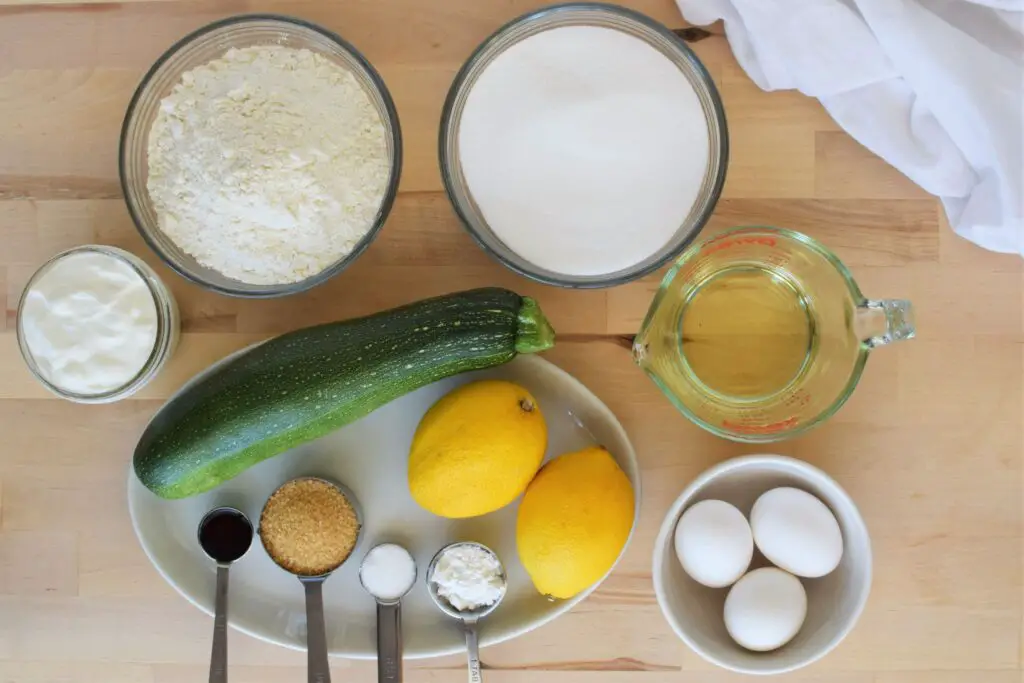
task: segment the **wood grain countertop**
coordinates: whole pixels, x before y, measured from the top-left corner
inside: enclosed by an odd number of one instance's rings
[[[507,286],[537,297],[564,338],[548,357],[584,382],[617,413],[633,440],[643,466],[644,496],[639,531],[615,575],[572,613],[524,637],[483,651],[488,683],[730,683],[742,678],[713,669],[675,638],[654,601],[650,564],[654,536],[668,505],[701,470],[730,456],[768,450],[805,459],[832,474],[857,499],[874,537],[876,583],[858,629],[827,659],[779,681],[826,683],[1020,683],[1022,679],[1022,362],[1022,260],[983,251],[952,234],[936,201],[840,131],[816,102],[793,92],[762,93],[739,69],[720,31],[692,45],[717,82],[728,116],[732,153],[726,189],[708,231],[751,222],[795,228],[817,238],[840,254],[869,296],[907,297],[917,305],[918,339],[876,352],[851,402],[825,426],[804,437],[765,448],[737,445],[706,434],[676,412],[615,341],[636,331],[659,277],[608,290],[568,291],[531,284],[491,261],[462,230],[441,191],[435,142],[442,101],[456,70],[478,42],[505,21],[537,5],[529,0],[385,0],[167,1],[67,5],[0,0],[0,73],[0,303],[6,303],[0,326],[0,680],[4,683],[192,683],[206,679],[211,620],[178,596],[147,562],[133,535],[125,501],[125,479],[134,442],[151,413],[186,378],[227,352],[286,329],[370,312],[436,293],[488,284]],[[350,39],[378,67],[396,100],[406,141],[402,192],[382,235],[352,269],[312,292],[283,301],[245,301],[217,296],[187,283],[163,266],[137,235],[120,196],[116,159],[119,129],[128,100],[145,70],[176,38],[218,17],[252,11],[282,12],[318,22]],[[80,406],[52,398],[30,377],[19,356],[13,329],[18,296],[30,272],[59,249],[95,242],[125,247],[155,266],[173,289],[183,314],[183,339],[170,368],[136,398],[107,406]],[[304,655],[231,633],[231,680],[264,683],[304,680]],[[410,663],[409,683],[464,681],[461,657]],[[627,3],[673,27],[684,26],[671,0],[632,0]],[[334,661],[337,681],[374,681],[374,663]]]

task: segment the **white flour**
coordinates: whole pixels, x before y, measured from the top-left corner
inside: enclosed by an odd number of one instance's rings
[[[697,95],[684,74],[666,56],[636,37],[608,28],[574,26],[551,29],[527,38],[502,53],[482,72],[467,98],[459,130],[459,155],[469,189],[489,226],[507,246],[532,263],[555,272],[574,275],[603,275],[637,264],[663,247],[688,215],[698,195],[709,160],[708,125]]]
[[[158,215],[160,229],[199,262],[239,281],[254,284],[278,284],[298,281],[315,274],[349,253],[372,226],[385,192],[390,169],[384,127],[370,99],[351,73],[328,59],[309,50],[267,45],[230,50],[222,57],[189,71],[162,102],[150,133],[148,190]]]

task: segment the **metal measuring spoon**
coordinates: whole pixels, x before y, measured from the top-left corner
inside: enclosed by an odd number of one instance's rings
[[[397,544],[385,543],[373,547],[362,560],[359,571],[359,579],[363,587],[376,601],[377,621],[378,683],[400,683],[403,679],[402,661],[401,600],[415,584],[417,569],[415,561],[405,548]],[[383,592],[379,586],[375,592],[370,572],[374,571],[374,560],[379,559],[386,554],[390,554],[395,561],[407,562],[413,569],[406,585],[389,593]]]
[[[325,572],[317,575],[304,575],[293,571],[282,564],[267,547],[261,532],[261,540],[267,553],[276,564],[297,577],[304,587],[305,595],[307,630],[307,683],[331,683],[323,603],[322,588],[324,581],[350,558],[358,545],[363,527],[361,510],[358,501],[348,488],[337,483],[320,477],[301,477],[287,482],[272,493],[267,504],[281,488],[297,481],[307,480],[318,481],[333,487],[344,496],[352,507],[358,524],[357,534],[352,550],[346,557]],[[261,512],[261,525],[264,516]]]
[[[208,683],[227,683],[227,642],[228,588],[229,566],[243,556],[251,545],[254,532],[251,522],[241,511],[231,507],[218,507],[207,512],[198,525],[197,535],[199,543],[205,554],[217,564],[214,619],[214,630]]]
[[[496,553],[484,545],[473,542],[457,542],[444,547],[433,558],[428,568],[426,576],[428,591],[435,604],[446,614],[462,621],[466,635],[469,675],[469,683],[483,683],[479,657],[479,643],[477,627],[479,620],[493,612],[501,602],[507,592],[507,577],[503,566]],[[437,585],[433,579],[438,563],[447,552],[460,546],[471,546],[481,549],[495,558],[501,568],[499,577],[501,582],[500,595],[493,603],[473,609],[461,610],[457,609],[444,597],[439,594]]]

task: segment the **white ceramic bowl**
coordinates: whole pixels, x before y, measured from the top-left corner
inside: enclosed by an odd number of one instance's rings
[[[755,455],[728,460],[704,472],[683,491],[665,517],[655,544],[653,560],[653,577],[657,600],[666,619],[680,638],[698,654],[718,666],[741,673],[765,675],[789,672],[814,662],[836,647],[856,624],[869,596],[872,574],[872,555],[869,534],[853,500],[833,479],[820,470],[799,460],[777,455]],[[684,572],[674,551],[674,531],[681,514],[693,504],[706,499],[720,499],[735,505],[748,516],[757,496],[778,486],[792,486],[813,494],[825,503],[837,517],[844,539],[844,552],[840,567],[821,579],[801,579],[807,591],[808,609],[806,621],[798,634],[790,643],[773,652],[757,653],[743,649],[730,638],[724,625],[723,610],[728,588],[714,589],[701,586]],[[752,568],[771,565],[756,549]]]

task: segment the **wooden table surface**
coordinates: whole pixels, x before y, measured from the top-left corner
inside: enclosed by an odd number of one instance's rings
[[[441,190],[435,150],[440,107],[454,73],[475,45],[503,22],[536,6],[528,0],[170,1],[62,6],[16,1],[0,10],[0,301],[7,317],[0,317],[0,683],[190,683],[206,679],[211,620],[180,598],[149,565],[134,538],[125,503],[125,479],[134,442],[150,415],[186,378],[227,352],[283,330],[378,310],[428,295],[486,284],[508,286],[537,297],[564,339],[548,357],[583,381],[618,414],[633,440],[643,466],[644,494],[639,531],[615,575],[570,615],[516,640],[484,651],[489,683],[729,683],[741,677],[715,670],[677,640],[659,613],[651,585],[650,557],[657,528],[672,499],[703,469],[730,456],[766,450],[723,441],[703,432],[678,415],[614,340],[635,332],[659,278],[601,291],[575,292],[533,285],[490,261],[461,230]],[[917,305],[919,339],[877,351],[853,399],[828,424],[805,437],[770,447],[826,469],[857,499],[874,537],[875,581],[869,605],[854,633],[824,661],[779,680],[824,683],[1021,683],[1022,677],[1022,260],[984,252],[952,234],[936,201],[840,131],[816,102],[793,92],[763,93],[746,78],[716,26],[714,35],[693,45],[715,78],[725,103],[733,147],[727,185],[708,231],[758,222],[795,228],[822,240],[843,258],[869,296],[907,297]],[[310,19],[346,36],[379,68],[396,100],[406,140],[402,192],[383,234],[352,269],[311,293],[279,301],[244,301],[217,296],[187,283],[162,266],[137,235],[120,196],[116,160],[119,128],[127,102],[145,69],[177,38],[214,18],[250,11],[276,11]],[[51,398],[22,367],[13,330],[18,296],[29,273],[56,251],[82,243],[110,243],[131,250],[158,268],[179,299],[184,327],[180,348],[169,369],[136,398],[107,406],[80,406]],[[305,680],[304,656],[231,633],[231,680],[270,683]],[[465,681],[462,659],[455,657],[409,664],[409,683]],[[684,26],[671,0],[633,0],[630,4],[673,27]],[[336,681],[373,681],[374,664],[339,660],[333,664]]]

